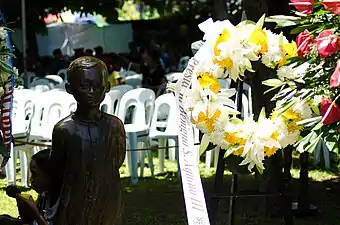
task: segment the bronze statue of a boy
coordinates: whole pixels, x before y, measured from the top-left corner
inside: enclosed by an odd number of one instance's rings
[[[72,62],[68,69],[68,82],[66,85],[66,91],[74,96],[77,102],[77,110],[69,116],[60,121],[54,128],[52,142],[51,162],[55,168],[56,176],[62,180],[63,187],[61,188],[58,208],[56,218],[56,225],[120,225],[121,195],[119,167],[121,167],[125,157],[126,148],[124,124],[116,117],[100,111],[99,107],[110,87],[108,80],[108,72],[105,64],[100,60],[93,57],[81,57]]]

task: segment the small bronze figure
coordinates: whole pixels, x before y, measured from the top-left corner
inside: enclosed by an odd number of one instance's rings
[[[112,116],[100,111],[99,107],[110,87],[108,80],[108,72],[104,63],[100,60],[93,57],[86,56],[79,58],[72,62],[68,69],[68,82],[66,85],[67,92],[73,95],[77,102],[77,110],[69,116],[60,121],[54,128],[52,142],[52,146],[51,161],[57,176],[62,180],[63,186],[60,193],[59,205],[56,218],[57,225],[120,225],[121,196],[120,179],[119,169],[122,165],[125,158],[126,146],[125,132],[123,123],[116,117]]]

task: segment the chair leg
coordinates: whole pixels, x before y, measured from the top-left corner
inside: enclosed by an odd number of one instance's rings
[[[19,153],[20,162],[21,176],[21,185],[24,187],[28,187],[28,183],[29,171],[28,159],[25,150],[20,150]]]
[[[145,162],[146,151],[139,151],[140,167],[140,177],[143,177],[144,172]],[[144,146],[144,143],[139,143],[141,144],[137,146],[143,148],[144,148],[145,144]]]
[[[137,151],[135,151],[137,144],[137,138],[136,133],[127,133],[127,134],[129,141],[130,146],[132,151],[128,152],[130,153],[131,161],[130,168],[131,166],[131,176],[132,182],[133,184],[137,184],[138,182],[137,162]]]
[[[154,170],[153,157],[152,152],[151,150],[147,150],[146,153],[147,153],[148,161],[151,172],[151,176],[154,177]],[[144,144],[146,145],[145,148],[150,148],[151,146],[151,141],[148,141]]]
[[[169,147],[169,160],[174,161],[176,160],[176,148],[174,147]],[[176,142],[172,139],[168,139],[168,145],[170,146],[174,146],[177,144],[175,144]]]
[[[15,185],[16,183],[16,162],[17,156],[16,151],[13,147],[12,150],[10,154],[10,158],[7,163],[6,166],[6,174],[7,184],[10,185]]]
[[[177,146],[175,149],[175,157],[177,161],[178,173],[177,171],[178,177],[179,180],[181,177],[180,163],[179,160],[179,149]],[[175,145],[178,146],[178,137],[177,139],[173,140]]]
[[[159,161],[158,168],[160,173],[163,173],[164,172],[164,168],[165,154],[165,149],[161,149],[159,150],[158,151],[158,155]],[[159,142],[158,146],[161,148],[164,148],[166,145],[166,139],[160,139],[162,138],[158,139],[158,144]]]

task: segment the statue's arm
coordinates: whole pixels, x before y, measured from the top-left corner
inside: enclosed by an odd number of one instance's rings
[[[63,134],[66,132],[60,126],[56,125],[54,128],[52,136],[52,149],[50,157],[50,160],[55,176],[56,179],[60,179],[61,182],[63,174],[66,160],[66,146],[65,144],[67,135]]]
[[[126,151],[126,135],[123,123],[119,120],[118,119],[117,134],[118,134],[117,141],[117,151],[118,155],[117,160],[117,165],[119,169],[122,165],[125,159]]]

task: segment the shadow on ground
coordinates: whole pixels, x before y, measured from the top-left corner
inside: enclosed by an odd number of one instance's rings
[[[141,225],[186,224],[186,217],[181,185],[175,174],[171,173],[154,178],[145,178],[136,186],[130,185],[130,178],[123,178],[124,191],[124,214],[125,220],[124,224],[129,225]],[[314,215],[308,218],[299,219],[295,218],[295,225],[336,225],[340,224],[340,179],[338,178],[322,182],[310,181],[309,189],[311,202],[320,209],[320,213]],[[277,204],[278,200],[273,197],[268,201],[263,197],[249,197],[237,199],[236,210],[236,220],[235,225],[277,225],[284,224],[279,215]],[[257,183],[254,176],[241,176],[239,179],[239,188],[240,192],[252,192],[257,190]],[[227,224],[228,206],[228,199],[223,199],[220,204],[218,219],[218,224],[223,225]],[[202,179],[208,205],[212,191],[213,183],[213,178]],[[231,180],[231,176],[225,176],[224,190],[227,195]],[[292,183],[293,191],[298,190],[298,180],[293,179]],[[297,199],[297,193],[294,192],[294,198]],[[266,208],[269,208],[269,213],[266,212]]]

